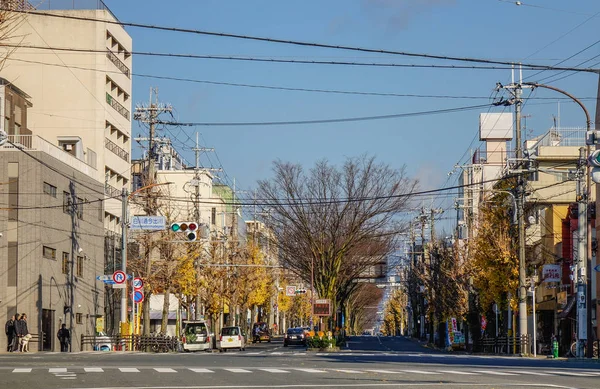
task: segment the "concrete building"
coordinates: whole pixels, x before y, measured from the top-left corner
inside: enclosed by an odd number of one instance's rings
[[[97,179],[96,169],[58,146],[33,133],[27,125],[28,110],[32,105],[27,94],[5,80],[1,80],[0,90],[2,125],[9,135],[8,142],[0,147],[0,181],[5,183],[1,202],[8,205],[0,211],[0,312],[7,317],[17,313],[26,313],[28,317],[28,329],[38,342],[30,345],[30,350],[59,351],[56,334],[62,323],[72,330],[72,351],[81,350],[80,337],[84,334],[94,334],[97,325],[101,324],[104,309],[103,298],[103,285],[94,278],[103,270],[103,218],[104,187]]]
[[[122,188],[130,186],[131,122],[131,98],[132,40],[115,16],[102,1],[75,0],[66,2],[44,2],[4,1],[2,5],[19,9],[29,8],[29,13],[17,15],[22,18],[13,34],[14,38],[8,43],[19,46],[9,55],[1,74],[10,82],[15,82],[32,97],[36,105],[29,110],[28,125],[46,140],[94,168],[92,178],[104,183],[107,197],[118,197]],[[121,212],[120,201],[110,199],[105,204],[104,226],[109,230],[118,232]],[[69,17],[102,20],[107,22],[69,19]],[[14,47],[0,47],[4,55]]]

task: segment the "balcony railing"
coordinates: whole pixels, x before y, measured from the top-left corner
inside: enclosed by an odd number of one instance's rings
[[[105,146],[107,149],[115,154],[125,161],[129,163],[129,153],[125,150],[109,139],[105,137]]]
[[[130,70],[120,59],[116,54],[109,49],[107,49],[107,58],[124,74],[129,78],[130,78]]]
[[[117,189],[111,185],[107,183],[105,183],[105,194],[110,197],[117,198],[121,195],[121,191]]]
[[[22,146],[22,148],[27,149],[31,149],[32,147],[32,135],[10,135],[9,133],[8,138],[8,142],[6,143],[4,148],[10,148]],[[16,145],[12,147],[11,143]]]
[[[106,99],[107,103],[128,120],[129,120],[130,115],[130,111],[128,110],[107,92],[106,95]]]

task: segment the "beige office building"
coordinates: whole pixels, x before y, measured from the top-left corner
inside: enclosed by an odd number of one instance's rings
[[[95,179],[105,183],[105,192],[108,197],[118,197],[123,187],[129,188],[131,143],[131,97],[132,39],[121,25],[115,23],[117,19],[102,1],[91,1],[76,0],[65,2],[28,2],[39,7],[26,14],[18,14],[19,27],[12,35],[11,43],[19,46],[9,56],[1,72],[2,77],[18,85],[30,95],[35,104],[29,111],[28,125],[44,138],[95,169]],[[107,200],[105,204],[104,225],[106,229],[118,232],[122,204],[117,200]],[[0,4],[24,8],[27,1],[0,1]],[[104,22],[70,19],[70,17],[108,21]],[[12,47],[0,47],[3,57]],[[95,9],[80,9],[88,7]]]

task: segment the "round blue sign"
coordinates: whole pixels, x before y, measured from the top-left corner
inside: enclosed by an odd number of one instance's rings
[[[135,291],[134,294],[133,298],[135,303],[141,303],[144,299],[144,293],[141,291]]]

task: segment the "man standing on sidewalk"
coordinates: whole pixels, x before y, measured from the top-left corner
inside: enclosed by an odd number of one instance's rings
[[[7,338],[7,350],[8,352],[12,352],[14,348],[14,343],[16,339],[16,330],[15,323],[16,325],[15,315],[14,315],[6,322],[5,327],[5,331]]]

